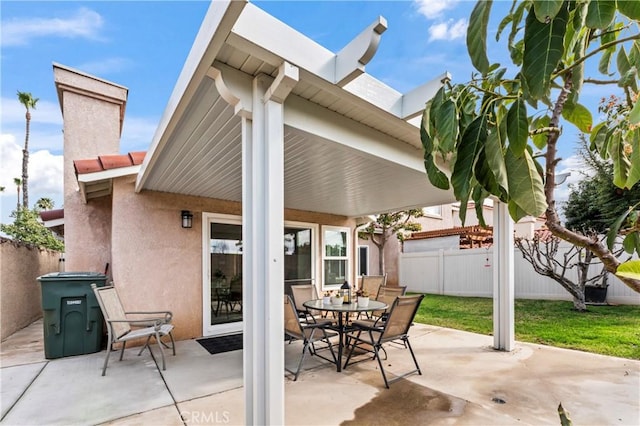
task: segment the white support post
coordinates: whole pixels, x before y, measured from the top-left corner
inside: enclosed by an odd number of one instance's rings
[[[514,225],[508,211],[508,205],[494,199],[494,209],[493,234],[494,248],[493,252],[494,262],[494,269],[493,276],[494,280],[493,293],[493,323],[494,349],[509,351],[513,350],[515,344],[514,329]]]
[[[275,80],[265,75],[258,75],[253,82],[252,121],[243,118],[243,279],[245,286],[243,294],[244,348],[243,358],[244,368],[245,424],[254,425],[279,424],[284,423],[284,262],[283,239],[284,217],[284,100],[297,80],[298,69],[286,63],[281,66],[279,77]]]

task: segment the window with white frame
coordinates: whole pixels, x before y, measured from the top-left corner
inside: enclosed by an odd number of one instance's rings
[[[439,218],[443,217],[442,216],[442,208],[441,204],[436,206],[431,206],[423,208],[423,212],[425,216]]]
[[[323,226],[323,254],[324,286],[335,286],[343,284],[348,279],[348,269],[350,248],[349,235],[350,235],[349,228]]]
[[[369,246],[358,246],[358,258],[357,262],[358,266],[358,276],[369,275],[368,269],[369,261]]]

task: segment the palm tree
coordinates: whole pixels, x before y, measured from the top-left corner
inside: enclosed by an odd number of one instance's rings
[[[16,185],[17,189],[17,207],[16,211],[19,211],[21,206],[20,201],[20,191],[22,184],[22,180],[19,178],[14,178],[14,184]]]
[[[35,210],[40,211],[53,209],[54,205],[54,203],[52,199],[47,197],[42,197],[36,202],[35,206]]]
[[[29,153],[28,146],[30,131],[30,126],[31,116],[30,109],[35,109],[37,103],[40,98],[34,98],[30,92],[23,92],[17,91],[19,102],[25,106],[26,110],[25,118],[26,122],[25,140],[23,152],[22,171],[23,202],[23,207],[28,209],[28,161]]]

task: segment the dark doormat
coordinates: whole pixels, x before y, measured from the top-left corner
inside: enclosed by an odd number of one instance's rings
[[[228,335],[216,337],[200,339],[196,341],[201,344],[210,354],[215,354],[237,350],[243,349],[243,333]]]

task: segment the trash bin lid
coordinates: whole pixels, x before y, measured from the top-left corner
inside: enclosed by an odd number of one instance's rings
[[[106,280],[107,276],[105,274],[94,272],[55,272],[37,277],[38,281],[76,281],[99,280]]]

